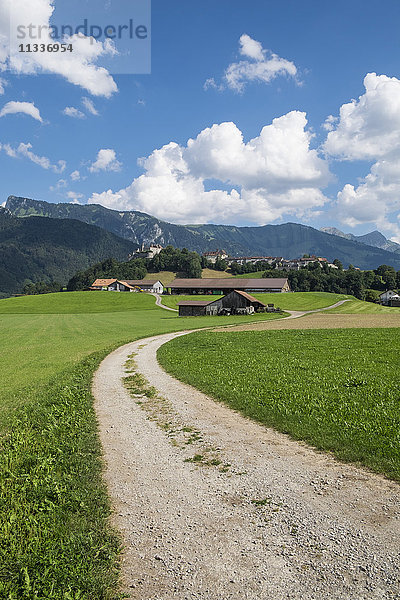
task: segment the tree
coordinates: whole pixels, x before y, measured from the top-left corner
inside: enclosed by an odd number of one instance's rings
[[[338,259],[335,258],[333,261],[333,264],[338,267],[338,270],[343,270],[343,266],[342,262]]]

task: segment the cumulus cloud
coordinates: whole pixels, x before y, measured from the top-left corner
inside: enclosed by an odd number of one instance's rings
[[[28,159],[44,169],[53,171],[56,173],[62,173],[66,167],[66,163],[64,160],[60,160],[55,164],[52,163],[49,158],[35,154],[32,150],[32,143],[25,143],[21,142],[16,148],[12,148],[10,144],[1,144],[0,149],[4,150],[9,157],[15,158],[19,158],[23,157]]]
[[[86,116],[83,112],[76,108],[71,106],[67,106],[63,111],[63,114],[72,118],[82,119],[86,118]]]
[[[205,129],[183,146],[173,142],[153,151],[151,155],[140,161],[145,173],[135,179],[130,186],[117,192],[110,190],[92,196],[91,201],[113,208],[126,210],[136,209],[176,223],[199,222],[240,223],[265,223],[287,215],[301,216],[314,207],[322,206],[327,200],[319,189],[328,183],[330,176],[326,162],[319,157],[316,150],[310,149],[311,133],[306,129],[307,121],[304,113],[294,111],[277,119],[263,128],[259,136],[245,143],[241,132],[234,123],[221,123]],[[215,189],[208,190],[212,179]]]
[[[80,172],[77,170],[76,170],[72,172],[70,176],[73,181],[79,181],[81,177]]]
[[[207,79],[204,85],[204,89],[214,88],[220,91],[226,87],[240,93],[244,91],[245,86],[250,82],[269,83],[278,76],[285,76],[296,78],[297,74],[297,68],[294,63],[281,57],[269,50],[263,48],[260,42],[253,39],[248,34],[243,34],[239,40],[239,52],[244,58],[240,61],[231,63],[225,71],[222,84],[217,84],[214,78]]]
[[[346,184],[338,194],[336,207],[341,221],[350,226],[366,223],[373,223],[381,229],[391,232],[400,238],[399,216],[400,204],[400,79],[371,73],[364,78],[365,93],[357,99],[341,106],[338,120],[332,117],[329,122],[332,126],[324,145],[325,152],[338,159],[349,161],[362,160],[375,161],[367,175],[356,185]]]
[[[109,40],[101,42],[88,37],[75,35],[64,39],[63,42],[73,45],[73,52],[56,53],[44,52],[31,53],[9,52],[10,46],[15,49],[22,39],[17,39],[16,26],[25,27],[26,33],[31,24],[42,29],[40,40],[31,40],[26,38],[25,42],[39,41],[44,44],[55,43],[50,36],[50,23],[54,8],[53,0],[39,0],[19,1],[3,0],[0,7],[0,70],[11,69],[14,73],[21,74],[49,73],[62,76],[71,83],[81,87],[93,95],[109,97],[117,91],[117,85],[108,71],[97,64],[101,57],[113,55],[116,51],[113,43]],[[12,34],[10,39],[10,22]]]
[[[396,240],[400,240],[400,156],[392,156],[388,159],[378,161],[372,166],[369,174],[356,186],[347,183],[338,194],[337,201],[338,215],[342,222],[352,227],[365,223],[374,223],[377,227],[396,235]]]
[[[341,106],[339,119],[336,127],[328,134],[324,147],[326,152],[332,156],[345,160],[374,159],[384,156],[395,148],[400,148],[400,79],[369,73],[364,79],[365,93],[355,100]]]
[[[91,164],[89,168],[89,172],[110,171],[119,171],[122,165],[116,158],[115,150],[111,149],[102,149],[98,152],[96,161]]]
[[[97,116],[100,114],[99,113],[95,107],[93,102],[90,98],[84,97],[82,99],[82,103],[86,109],[89,113],[95,116]]]
[[[9,114],[15,114],[22,113],[27,115],[42,123],[43,121],[38,108],[33,103],[27,102],[10,101],[4,105],[0,112],[0,117],[3,117]]]

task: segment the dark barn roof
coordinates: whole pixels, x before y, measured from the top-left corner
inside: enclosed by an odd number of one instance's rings
[[[265,304],[257,299],[253,296],[243,291],[239,290],[234,290],[234,292],[239,294],[248,300],[253,303],[257,303],[263,306],[267,306]]]
[[[196,278],[192,279],[176,279],[167,287],[178,289],[180,288],[185,289],[193,288],[191,289],[234,289],[238,288],[245,289],[282,289],[288,280],[285,278],[262,278],[258,279],[224,278],[203,278],[205,279]]]

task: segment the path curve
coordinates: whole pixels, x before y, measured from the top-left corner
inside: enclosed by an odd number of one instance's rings
[[[332,305],[318,309],[316,309],[305,311],[294,311],[285,309],[285,313],[286,312],[290,313],[290,316],[286,317],[283,318],[286,319],[292,319],[301,317],[305,315],[322,312],[328,310],[333,309],[344,304],[344,303],[349,301],[351,299],[345,299],[335,303]]]
[[[156,306],[157,306],[166,310],[172,311],[174,312],[178,312],[178,310],[166,306],[162,304],[162,300],[160,295],[158,293],[154,292],[150,292],[150,294],[156,298]]]
[[[301,600],[394,600],[400,598],[399,563],[399,485],[352,466],[340,464],[328,455],[316,452],[305,445],[255,423],[166,374],[157,363],[156,352],[161,345],[174,338],[192,332],[180,332],[140,340],[117,349],[102,362],[94,378],[93,390],[106,466],[105,475],[114,507],[113,523],[122,533],[125,549],[122,567],[124,586],[131,599],[138,600]],[[122,378],[128,376],[123,365],[133,352],[137,370],[158,390],[162,399],[132,398],[122,384]],[[196,456],[202,456],[201,462],[184,462]]]

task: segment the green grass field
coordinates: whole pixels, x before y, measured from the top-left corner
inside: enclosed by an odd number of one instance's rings
[[[9,600],[81,600],[116,599],[118,541],[106,522],[110,512],[107,494],[101,479],[101,454],[90,388],[93,373],[104,356],[119,345],[143,337],[174,331],[249,322],[278,317],[274,315],[220,317],[179,317],[174,313],[155,307],[155,299],[150,295],[100,292],[71,292],[0,300],[0,324],[2,335],[0,350],[2,385],[0,391],[0,425],[1,439],[0,466],[0,597]],[[335,294],[276,294],[282,308],[305,309],[331,305],[339,299]],[[259,297],[279,304],[269,293]],[[180,299],[176,296],[162,298],[173,303]]]
[[[201,332],[178,338],[160,348],[158,354],[161,363],[168,372],[260,422],[291,434],[294,438],[305,440],[319,449],[331,451],[340,459],[357,462],[400,480],[400,414],[399,409],[400,387],[398,376],[400,365],[400,342],[397,329],[349,329],[345,330],[325,330],[217,333],[213,332]]]
[[[350,314],[391,314],[400,312],[400,308],[396,307],[389,307],[383,306],[369,302],[365,302],[351,297],[351,301],[345,303],[345,304],[338,307],[334,309],[330,309],[327,313]]]
[[[254,296],[265,304],[272,303],[284,310],[311,310],[328,307],[339,301],[352,297],[341,294],[332,294],[324,292],[295,292],[293,293],[253,293]],[[177,308],[177,303],[186,300],[209,300],[211,301],[220,297],[219,295],[163,295],[162,300],[163,304],[172,308]]]
[[[2,381],[0,392],[0,428],[1,434],[0,473],[0,597],[9,600],[40,600],[44,599],[83,600],[116,599],[116,558],[118,554],[118,542],[107,524],[110,511],[107,494],[101,479],[101,454],[90,389],[93,373],[103,357],[119,345],[146,336],[185,329],[254,321],[254,317],[220,317],[180,318],[174,313],[155,307],[155,299],[150,295],[103,292],[72,292],[0,300],[0,324],[2,335],[0,354]],[[276,315],[259,315],[264,319]]]

